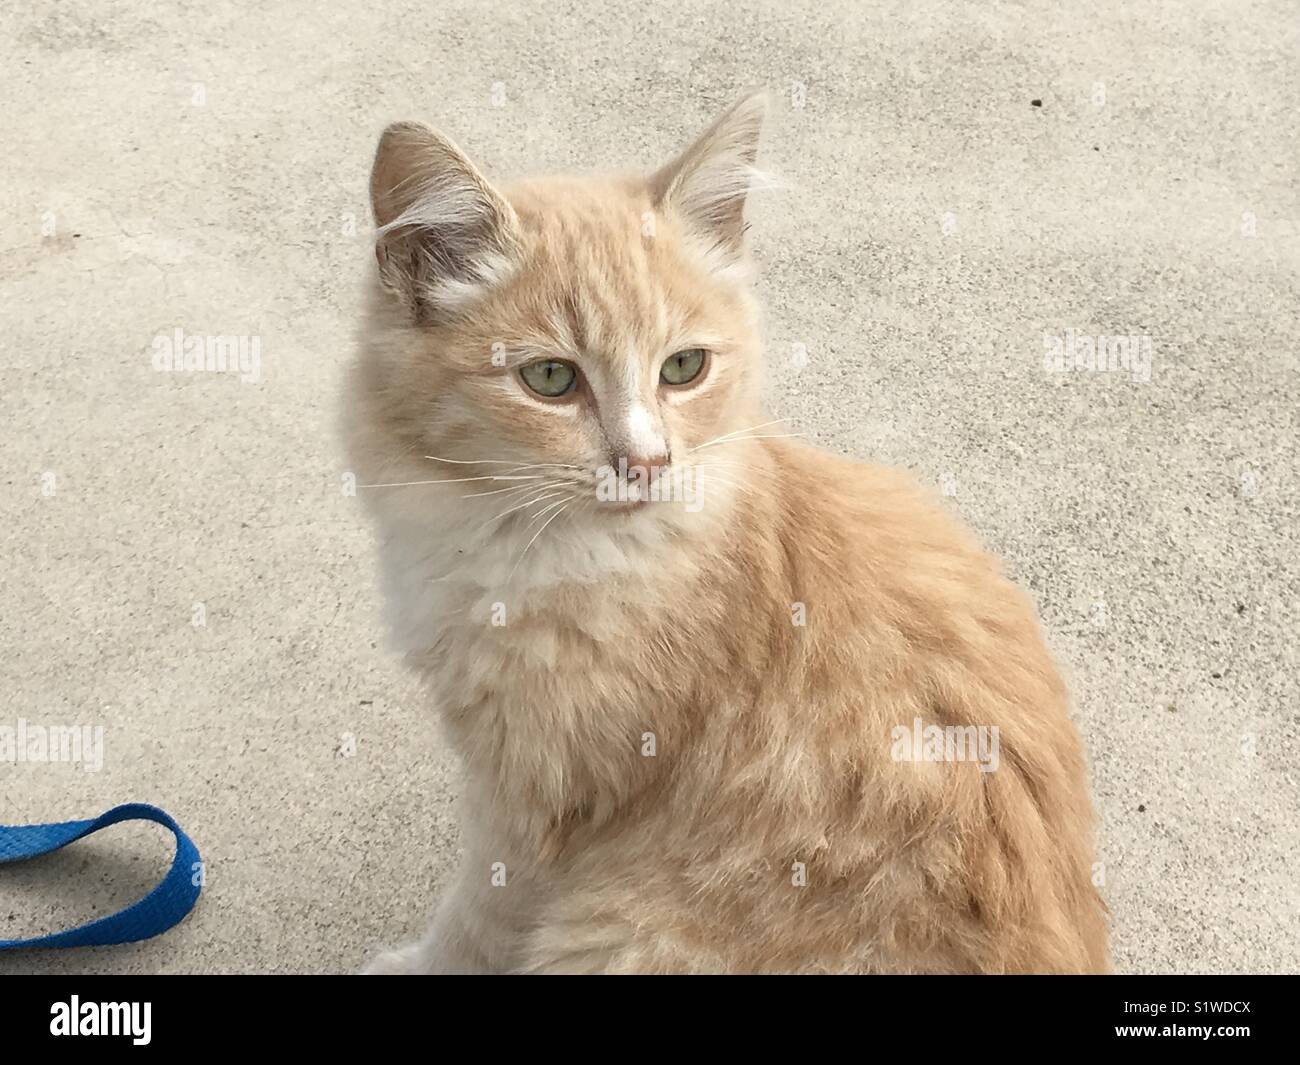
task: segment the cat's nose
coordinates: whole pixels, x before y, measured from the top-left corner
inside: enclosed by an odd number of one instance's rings
[[[620,474],[630,483],[641,483],[650,484],[657,480],[666,470],[670,461],[670,456],[667,452],[656,455],[642,455],[632,454],[621,456],[618,463]]]

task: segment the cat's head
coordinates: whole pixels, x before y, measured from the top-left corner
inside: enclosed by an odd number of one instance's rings
[[[744,236],[745,199],[751,187],[765,99],[752,95],[733,106],[672,162],[647,175],[543,178],[493,185],[447,137],[416,123],[393,124],[381,137],[371,178],[379,284],[363,341],[360,407],[352,406],[354,439],[363,437],[370,474],[385,481],[438,480],[439,501],[459,512],[477,512],[507,528],[567,514],[566,522],[649,522],[724,504],[741,477],[725,444],[761,423],[758,318]]]

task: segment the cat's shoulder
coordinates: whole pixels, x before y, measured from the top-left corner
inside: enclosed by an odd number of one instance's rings
[[[779,459],[784,517],[781,539],[799,546],[805,559],[816,559],[837,578],[898,589],[914,597],[943,586],[964,588],[974,600],[990,596],[1001,599],[1011,591],[998,561],[987,551],[979,536],[945,505],[939,492],[907,470],[857,461],[806,446],[782,448]]]
[[[772,449],[781,472],[784,490],[828,517],[840,516],[852,520],[864,520],[879,524],[918,522],[940,529],[949,529],[962,540],[969,536],[941,501],[940,494],[911,471],[845,457],[809,445],[780,442],[784,445]]]

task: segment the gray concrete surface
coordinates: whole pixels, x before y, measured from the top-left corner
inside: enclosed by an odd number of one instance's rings
[[[741,91],[767,85],[776,99],[764,160],[788,185],[753,204],[753,235],[769,309],[774,408],[831,450],[905,466],[940,487],[1037,598],[1074,692],[1092,767],[1117,968],[1133,971],[1300,971],[1297,433],[1300,239],[1297,16],[1293,3],[780,3],[555,3],[532,15],[507,2],[80,2],[6,6],[1,16],[0,317],[3,466],[0,723],[103,725],[104,767],[0,762],[0,822],[86,818],[122,800],[156,801],[182,819],[209,861],[207,893],[185,925],[146,945],[0,956],[0,972],[348,972],[376,945],[416,931],[453,860],[455,771],[412,684],[382,647],[370,533],[342,485],[334,413],[369,255],[364,181],[378,131],[390,120],[415,117],[444,127],[495,174],[658,163]],[[104,912],[143,892],[169,860],[165,833],[124,827],[51,858],[0,872],[0,936],[32,932]],[[152,343],[175,330],[261,338],[261,378],[155,372]],[[1151,373],[1044,371],[1045,334],[1149,336]]]

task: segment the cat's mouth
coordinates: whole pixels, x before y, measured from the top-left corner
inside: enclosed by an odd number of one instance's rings
[[[598,513],[623,516],[643,512],[649,505],[651,501],[647,498],[598,501],[595,508]]]
[[[623,480],[597,481],[595,511],[623,518],[669,508],[694,513],[703,507],[704,485],[699,470],[692,466],[670,466],[664,465],[655,477],[638,479],[631,482]]]

